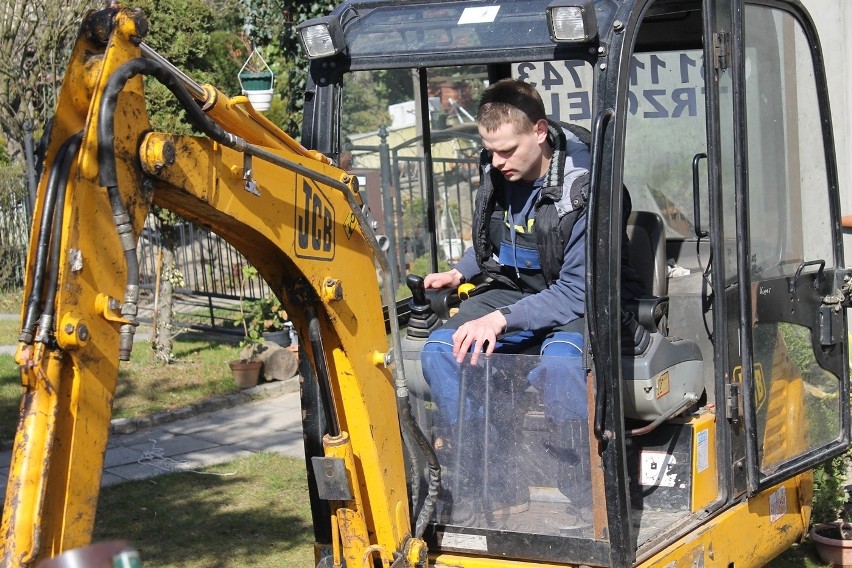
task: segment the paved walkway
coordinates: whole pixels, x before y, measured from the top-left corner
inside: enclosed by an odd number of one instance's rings
[[[263,399],[247,401],[246,392],[235,394],[233,402],[238,405],[207,412],[202,412],[182,420],[174,420],[140,429],[128,434],[111,433],[106,452],[102,486],[133,480],[144,479],[174,470],[186,471],[226,462],[255,453],[270,451],[304,459],[298,380],[296,376],[288,381],[268,383],[255,388],[269,391]],[[8,449],[0,453],[0,488],[4,493],[7,480],[10,454]]]

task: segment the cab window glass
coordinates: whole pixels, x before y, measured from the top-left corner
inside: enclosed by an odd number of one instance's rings
[[[809,44],[798,22],[788,12],[749,5],[746,10],[746,73],[748,152],[749,259],[751,284],[756,304],[752,335],[753,351],[754,403],[757,414],[759,463],[762,473],[770,474],[786,461],[839,438],[841,431],[840,378],[820,365],[814,350],[814,331],[804,325],[786,321],[800,316],[786,314],[784,306],[795,302],[797,290],[814,284],[817,270],[833,268],[834,259],[825,154],[812,56]],[[801,407],[801,428],[796,432],[778,432],[787,425],[786,414]],[[776,317],[768,303],[774,301],[779,307]],[[817,309],[802,304],[797,311]],[[799,271],[798,283],[790,279]],[[816,315],[803,321],[816,322]]]
[[[648,211],[660,214],[665,224],[667,238],[688,238],[694,236],[692,176],[693,161],[696,155],[706,153],[706,138],[703,72],[703,56],[700,49],[674,52],[640,53],[632,57],[630,67],[630,89],[628,97],[624,182],[631,196],[634,211]],[[706,172],[706,162],[698,161],[702,172]],[[705,222],[708,218],[705,204],[702,216]]]
[[[427,69],[428,115],[421,117],[415,97],[420,78],[412,69],[350,72],[344,77],[341,120],[341,154],[339,160],[343,167],[358,177],[362,195],[367,202],[381,244],[386,249],[396,283],[398,300],[411,295],[404,283],[407,273],[422,275],[431,272],[432,237],[427,215],[430,209],[434,211],[436,252],[438,259],[438,270],[447,270],[470,247],[473,201],[478,184],[479,138],[475,120],[479,97],[486,84],[487,74],[483,65]],[[426,122],[430,126],[434,198],[429,200],[424,170],[423,132]]]
[[[554,120],[578,125],[588,130],[591,128],[592,110],[591,104],[592,96],[592,67],[588,62],[577,60],[566,60],[564,61],[527,62],[518,63],[513,68],[513,77],[528,83],[535,87],[541,96],[549,117]]]
[[[792,16],[779,10],[748,6],[746,17],[748,27],[746,37],[746,79],[748,135],[751,270],[764,277],[793,273],[803,260],[824,259],[831,266],[833,259],[828,186],[825,170],[825,155],[811,53],[804,33]]]

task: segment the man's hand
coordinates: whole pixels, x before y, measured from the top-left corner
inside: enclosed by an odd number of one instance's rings
[[[470,364],[475,366],[482,351],[489,356],[494,350],[497,337],[505,329],[507,322],[504,315],[498,311],[494,311],[480,318],[462,324],[452,336],[453,340],[453,354],[459,364],[473,344],[474,348],[471,357]]]
[[[463,282],[463,276],[459,271],[454,268],[449,271],[444,272],[432,273],[425,276],[424,281],[424,286],[427,290],[432,288],[437,289],[449,287],[456,288]]]

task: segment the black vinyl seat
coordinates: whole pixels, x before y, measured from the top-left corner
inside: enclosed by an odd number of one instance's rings
[[[646,287],[653,296],[666,296],[668,291],[667,280],[666,238],[664,222],[657,213],[646,211],[633,211],[628,218],[626,227],[629,244],[630,264],[638,272]]]

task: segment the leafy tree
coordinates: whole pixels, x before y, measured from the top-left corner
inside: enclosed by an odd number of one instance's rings
[[[0,136],[0,167],[8,166],[10,163],[10,158],[8,154],[7,147],[7,143],[6,139]]]
[[[53,112],[68,56],[73,45],[83,15],[88,9],[102,6],[102,0],[68,0],[61,2],[52,2],[45,0],[6,0],[0,14],[0,75],[0,123],[8,144],[7,151],[12,161],[23,161],[24,121],[31,120],[39,134],[43,130],[48,118]]]
[[[343,136],[377,130],[380,125],[390,125],[390,116],[387,111],[388,94],[386,89],[379,79],[383,72],[357,72],[349,75],[343,94],[343,108],[346,109],[344,118],[343,131]]]
[[[136,6],[142,9],[149,21],[149,33],[145,40],[154,50],[197,82],[212,84],[230,96],[237,94],[239,89],[236,77],[239,68],[232,54],[243,48],[243,43],[237,33],[217,28],[230,22],[218,19],[217,10],[234,9],[238,7],[235,1],[215,2],[200,0],[137,0]],[[149,79],[145,83],[147,104],[151,121],[155,129],[167,132],[190,133],[191,129],[185,119],[185,111],[180,107],[172,94],[155,80]]]
[[[223,20],[218,14],[232,14],[239,5],[233,0],[214,2],[199,0],[139,0],[137,7],[142,8],[149,20],[149,33],[145,40],[153,49],[196,81],[215,85],[226,94],[233,95],[238,91],[236,55],[243,49],[243,42],[237,34],[220,27],[235,25],[235,20],[227,15]],[[174,287],[183,285],[183,276],[177,268],[176,253],[179,242],[178,227],[181,221],[173,212],[159,208],[154,208],[160,242],[161,260],[158,267],[160,274],[155,315],[156,327],[152,331],[151,347],[158,362],[165,364],[173,361],[173,337],[175,333],[172,308]],[[160,131],[190,134],[192,129],[185,119],[185,113],[169,90],[153,79],[146,79],[146,102],[152,126]]]

